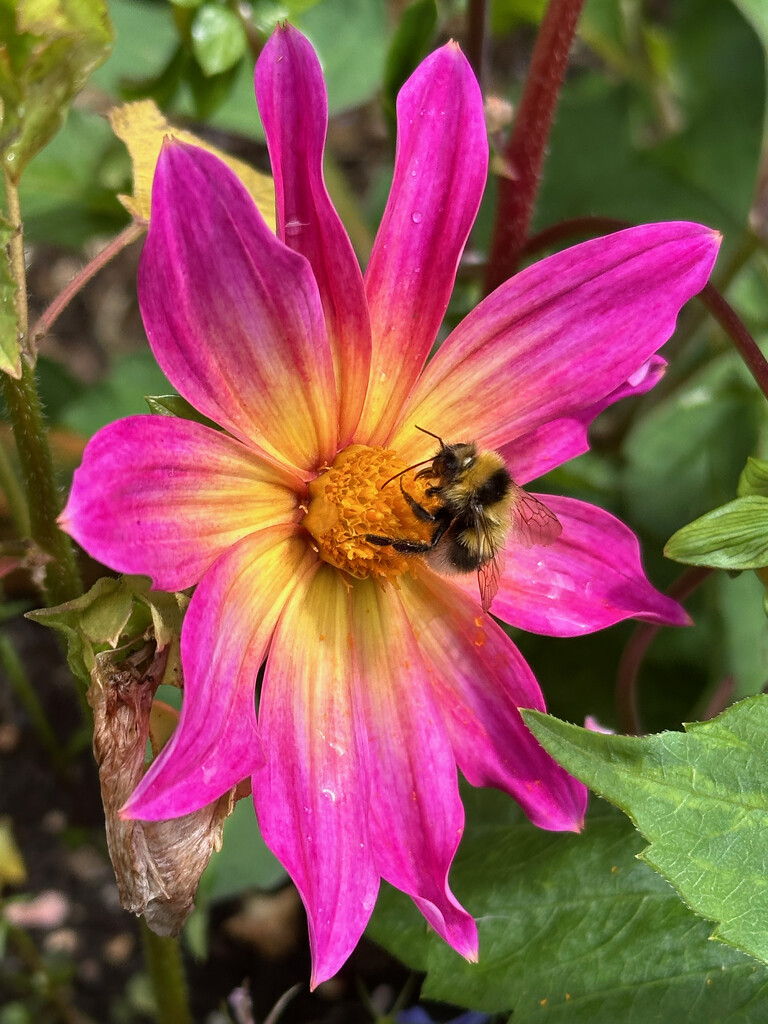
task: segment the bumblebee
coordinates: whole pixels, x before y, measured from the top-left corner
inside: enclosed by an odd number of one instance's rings
[[[435,433],[418,428],[436,439],[441,447],[428,466],[416,473],[416,479],[426,477],[434,481],[426,490],[426,497],[436,499],[436,505],[431,512],[409,495],[403,486],[402,477],[407,470],[386,482],[383,487],[398,477],[402,494],[417,519],[432,524],[433,531],[429,542],[387,537],[375,534],[366,534],[366,541],[381,546],[389,546],[403,554],[423,554],[437,572],[453,574],[477,572],[482,607],[487,613],[499,588],[505,546],[509,537],[526,547],[552,544],[562,532],[562,526],[554,514],[542,503],[514,482],[501,455],[496,451],[480,450],[475,442],[447,444]]]

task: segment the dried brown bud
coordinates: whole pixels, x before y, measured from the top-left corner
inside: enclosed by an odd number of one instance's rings
[[[168,646],[154,655],[149,666],[142,670],[139,665],[147,662],[147,650],[116,664],[114,651],[97,654],[88,699],[94,713],[94,754],[98,763],[109,850],[123,907],[144,918],[158,935],[176,936],[192,909],[196,887],[213,851],[220,848],[224,821],[231,812],[236,798],[235,788],[215,802],[191,814],[164,822],[123,821],[118,813],[144,774],[145,750],[149,734],[152,700],[166,668]]]

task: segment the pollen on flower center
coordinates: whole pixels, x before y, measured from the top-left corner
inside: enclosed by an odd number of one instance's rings
[[[413,560],[388,546],[379,546],[365,540],[368,533],[400,540],[429,542],[432,530],[429,524],[418,519],[402,494],[399,480],[391,479],[407,468],[407,464],[392,450],[362,445],[351,445],[338,454],[332,466],[309,484],[309,509],[302,523],[315,540],[319,553],[324,560],[358,578],[373,576],[392,580],[407,570]],[[409,495],[426,508],[433,504],[426,496],[429,479],[416,480],[411,471],[403,475],[403,486]]]

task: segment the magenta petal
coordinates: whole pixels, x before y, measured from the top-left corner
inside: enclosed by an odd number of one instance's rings
[[[264,529],[229,549],[206,574],[188,605],[181,634],[181,658],[184,671],[184,696],[178,725],[164,750],[142,778],[122,812],[123,816],[151,821],[174,818],[206,806],[253,773],[264,761],[256,723],[255,687],[257,675],[265,656],[274,626],[297,577],[306,566],[310,554],[297,526]]]
[[[124,817],[146,820],[163,820],[184,815],[207,805],[254,772],[264,761],[255,714],[255,683],[279,615],[298,575],[306,568],[310,553],[297,527],[267,529],[244,539],[219,559],[197,587],[186,614],[181,637],[181,651],[184,674],[184,697],[178,726],[166,747],[152,764],[121,813]]]
[[[524,725],[518,707],[545,710],[544,700],[534,675],[510,639],[489,616],[481,614],[479,602],[455,588],[451,582],[426,571],[418,581],[409,580],[402,588],[403,603],[412,622],[427,625],[418,632],[418,643],[431,670],[435,694],[445,720],[459,767],[470,783],[477,786],[493,786],[511,793],[537,827],[552,830],[578,830],[582,825],[586,802],[586,789],[547,754]]]
[[[255,77],[257,99],[266,134],[275,182],[279,238],[309,261],[319,289],[333,355],[340,410],[340,443],[346,443],[357,425],[367,385],[370,363],[370,327],[361,271],[348,236],[330,200],[323,178],[323,156],[327,127],[327,99],[321,68],[312,46],[302,34],[288,25],[278,26],[257,61]]]
[[[417,424],[451,440],[470,437],[493,449],[503,446],[553,419],[565,418],[600,402],[631,378],[672,334],[680,307],[705,285],[717,255],[719,235],[697,224],[681,222],[647,225],[586,242],[534,264],[506,282],[471,312],[449,337],[423,373],[403,412],[391,443],[407,461],[416,461],[430,453],[429,439],[414,429]]]
[[[358,438],[378,445],[388,437],[400,408],[422,368],[442,322],[452,290],[457,266],[481,199],[487,174],[488,149],[482,97],[472,70],[456,43],[451,42],[430,55],[403,86],[397,101],[398,129],[394,176],[391,192],[365,276],[373,339],[370,386]]]
[[[524,485],[575,457],[589,450],[588,429],[592,422],[603,410],[622,398],[645,393],[655,386],[665,372],[667,362],[661,357],[654,354],[632,378],[601,401],[576,413],[571,417],[551,420],[530,432],[523,435],[501,449],[501,453],[506,460],[513,478],[519,485]]]
[[[506,563],[498,594],[493,603],[493,614],[507,622],[526,631],[555,636],[574,636],[592,632],[631,617],[666,625],[686,625],[690,620],[681,605],[657,591],[647,580],[641,565],[639,543],[631,530],[612,515],[593,505],[561,496],[537,495],[558,518],[564,528],[560,537],[548,547],[525,548],[511,541],[507,548]]]
[[[322,563],[317,572],[298,583],[277,627],[267,663],[258,719],[268,763],[253,776],[253,796],[264,839],[292,876],[307,910],[313,963],[312,986],[334,975],[356,946],[373,909],[379,884],[368,833],[369,782],[366,744],[350,688],[356,671],[354,647],[348,642],[351,628],[348,593],[341,573]]]
[[[156,588],[174,592],[195,584],[220,554],[243,537],[260,529],[298,519],[297,495],[286,485],[292,478],[264,461],[258,454],[227,435],[192,421],[148,415],[124,418],[103,428],[88,442],[80,468],[75,473],[68,503],[60,518],[61,526],[92,556],[117,571],[151,576]]]
[[[477,960],[477,930],[474,920],[460,905],[448,887],[447,875],[464,828],[464,813],[458,789],[455,759],[431,686],[430,677],[415,640],[412,626],[394,589],[383,590],[370,580],[356,583],[352,596],[354,635],[359,661],[358,693],[366,724],[370,755],[371,793],[370,831],[376,867],[384,878],[413,898],[426,918],[444,940],[470,961]]]
[[[151,222],[139,269],[139,295],[143,318],[153,352],[170,381],[192,405],[226,429],[288,465],[306,473],[335,454],[337,422],[334,373],[321,302],[308,261],[282,244],[270,231],[242,183],[222,161],[206,151],[176,142],[165,142],[154,177]]]

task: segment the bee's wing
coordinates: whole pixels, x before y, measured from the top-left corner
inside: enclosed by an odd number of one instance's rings
[[[516,484],[512,484],[511,531],[512,538],[527,548],[535,546],[549,546],[562,534],[562,526],[554,513],[535,497]]]
[[[488,612],[500,586],[500,580],[504,567],[504,552],[500,548],[490,560],[478,568],[478,583],[483,611]]]
[[[478,569],[478,583],[483,611],[488,612],[500,586],[500,580],[504,567],[504,550],[500,547],[496,547],[493,543],[493,536],[485,524],[485,510],[480,506],[475,509],[475,520],[477,547],[478,552],[485,554],[486,559]],[[490,559],[485,553],[489,545],[491,549]]]

